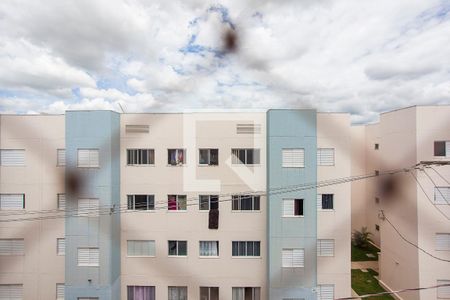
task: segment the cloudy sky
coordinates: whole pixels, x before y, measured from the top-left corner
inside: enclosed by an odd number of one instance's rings
[[[151,1],[79,0],[75,1],[55,0],[0,0],[0,113],[60,113],[67,109],[111,109],[120,111],[119,103],[126,112],[161,111],[180,111],[188,109],[273,108],[299,108],[312,107],[322,111],[350,111],[354,123],[377,121],[379,112],[416,104],[450,104],[450,1],[426,0],[358,0],[232,1],[210,2],[202,0],[155,0]],[[232,52],[225,51],[223,35],[233,31],[237,34],[237,49]]]

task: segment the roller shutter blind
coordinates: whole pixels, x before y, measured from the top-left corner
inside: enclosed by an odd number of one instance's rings
[[[130,256],[155,256],[155,241],[153,240],[128,240],[127,243],[127,255]]]
[[[99,248],[78,248],[78,266],[99,266]]]
[[[66,162],[66,153],[65,149],[57,149],[57,166],[65,166]]]
[[[57,241],[57,254],[60,255],[65,255],[65,238],[58,238]]]
[[[450,299],[450,286],[446,286],[444,287],[438,287],[437,290],[437,295],[438,299]],[[437,280],[437,285],[439,285],[450,284],[450,280]]]
[[[59,300],[63,300],[65,297],[65,285],[63,284],[56,284],[56,299]]]
[[[261,132],[261,124],[255,124],[249,123],[251,124],[237,124],[236,129],[236,133],[239,134],[260,134]]]
[[[304,249],[283,249],[282,252],[282,266],[285,267],[304,267]]]
[[[450,251],[450,233],[436,233],[435,238],[435,246],[436,250],[445,251]]]
[[[0,151],[0,162],[1,166],[25,166],[25,150],[21,149],[3,149],[1,150]]]
[[[23,194],[0,194],[0,210],[20,210],[25,208],[25,195]]]
[[[334,285],[328,284],[324,284],[326,285],[319,285],[317,291],[317,299],[320,300],[333,300],[334,298]]]
[[[99,208],[100,210],[99,203],[99,199],[91,198],[89,199],[78,199],[78,216],[91,217],[98,217],[99,215]]]
[[[21,284],[0,284],[0,299],[5,300],[16,300],[23,299],[23,285]]]
[[[434,198],[435,204],[446,204],[450,205],[450,187],[435,187],[434,192]]]
[[[149,133],[149,125],[132,125],[130,124],[125,126],[125,132],[128,133]]]
[[[0,239],[0,255],[24,255],[24,239]]]
[[[282,167],[289,168],[303,168],[304,166],[304,149],[303,149],[297,148],[299,149],[282,149]]]
[[[78,167],[99,167],[99,150],[97,149],[78,149]]]
[[[318,239],[317,242],[317,255],[320,256],[334,256],[334,245],[335,241],[332,239]]]
[[[333,148],[321,148],[317,149],[317,164],[320,166],[334,166],[335,163],[334,150]]]

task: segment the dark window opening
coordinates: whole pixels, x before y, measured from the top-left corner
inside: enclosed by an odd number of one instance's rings
[[[303,216],[303,199],[294,199],[294,215],[297,216]]]

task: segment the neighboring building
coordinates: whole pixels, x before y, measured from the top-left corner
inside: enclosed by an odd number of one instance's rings
[[[379,215],[382,209],[385,215],[407,239],[432,255],[450,261],[450,175],[450,166],[433,166],[437,172],[430,168],[425,168],[426,172],[418,170],[400,174],[395,176],[394,189],[386,195],[379,187],[380,177],[352,183],[352,229],[360,230],[365,225],[374,235],[374,241],[381,249],[379,264],[380,272],[380,283],[390,290],[396,290],[408,288],[433,286],[437,284],[450,282],[450,263],[438,260],[430,256],[402,240],[390,224]],[[367,174],[400,168],[407,168],[421,162],[432,161],[450,161],[450,106],[415,106],[381,114],[379,123],[363,126],[352,127],[352,175]],[[450,288],[440,288],[404,293],[400,294],[399,299],[450,299]]]
[[[328,299],[350,296],[350,207],[351,185],[345,184],[316,188],[309,185],[318,181],[351,176],[351,131],[349,114],[318,113],[313,110],[270,110],[266,112],[169,113],[120,114],[108,111],[69,111],[64,115],[0,115],[0,259],[0,295],[28,299],[211,299]],[[3,221],[22,218],[34,220],[7,222]],[[67,180],[67,191],[64,187],[64,172]]]

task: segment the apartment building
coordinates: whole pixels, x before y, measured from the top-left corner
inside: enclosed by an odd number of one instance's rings
[[[120,114],[109,111],[67,111],[65,115],[0,115],[0,299],[212,299],[331,299],[350,295],[350,184],[334,185],[318,188],[310,184],[318,181],[351,176],[351,131],[349,114],[319,113],[313,110],[270,110],[260,112],[164,113]]]
[[[387,183],[380,177],[352,183],[352,228],[359,230],[365,225],[372,232],[374,241],[382,249],[379,259],[380,283],[390,290],[397,290],[418,287],[427,287],[450,282],[450,263],[444,261],[450,259],[450,178],[450,165],[444,166],[435,165],[431,167],[421,167],[410,172],[404,172],[391,177],[388,191],[382,188]],[[352,175],[367,174],[402,168],[407,168],[422,162],[450,162],[450,106],[414,106],[381,114],[379,123],[352,127]],[[437,288],[399,294],[398,299],[450,299],[450,288]],[[405,238],[419,247],[413,246],[402,239],[395,230],[396,228]],[[386,218],[396,227],[391,226]]]

